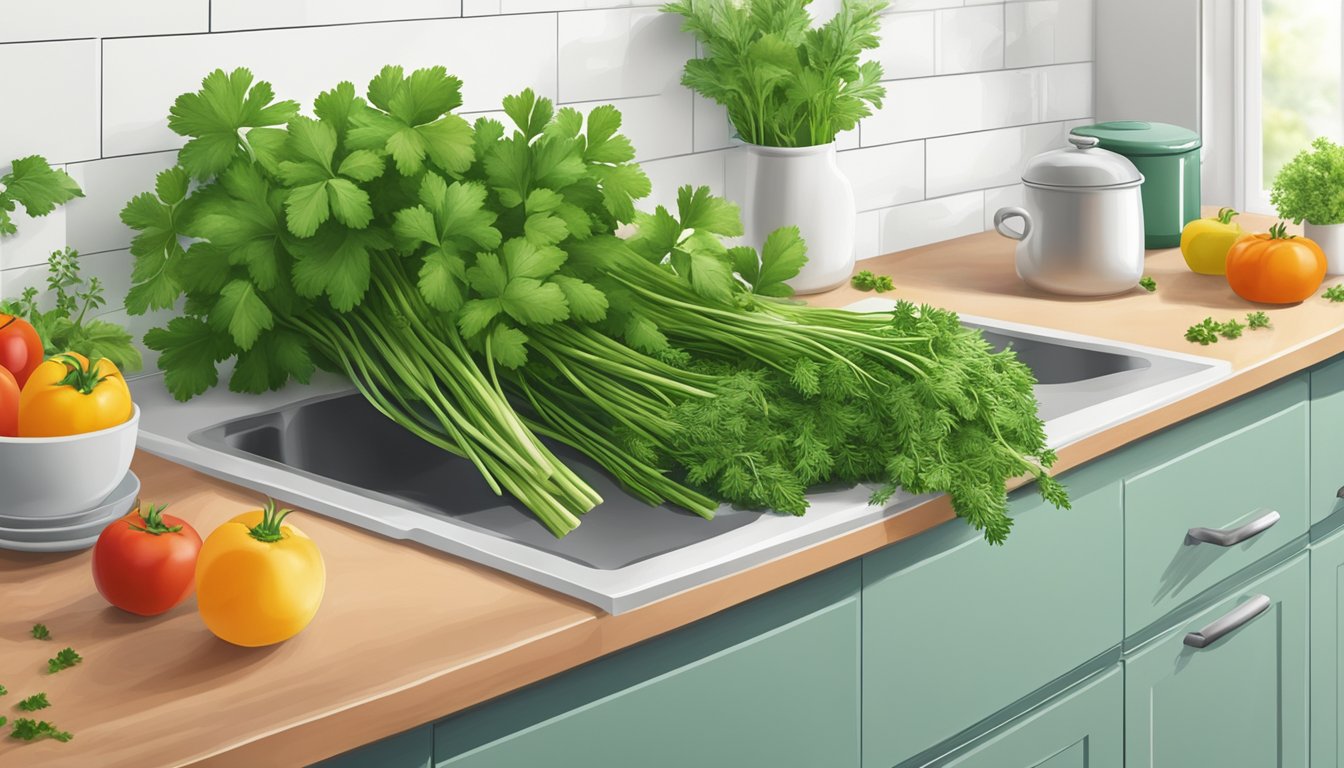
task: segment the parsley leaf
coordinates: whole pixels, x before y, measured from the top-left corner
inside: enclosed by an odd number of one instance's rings
[[[1344,302],[1344,284],[1329,287],[1321,296],[1331,302]]]
[[[44,691],[40,692],[18,702],[17,708],[24,711],[32,712],[47,708],[50,704]]]
[[[53,169],[42,156],[33,155],[13,160],[10,172],[0,175],[0,235],[13,235],[18,231],[9,214],[15,210],[15,204],[21,204],[30,217],[41,217],[51,213],[56,207],[84,194],[78,185],[64,170]]]
[[[32,741],[41,737],[48,737],[61,742],[68,742],[74,737],[71,733],[59,730],[53,725],[46,721],[38,721],[26,718],[19,718],[14,721],[10,735],[15,740]]]
[[[33,625],[31,632],[32,637],[41,640],[49,640],[51,637],[48,629],[45,624],[38,623]],[[3,689],[0,689],[0,693],[2,693]]]
[[[82,661],[82,657],[69,646],[57,652],[54,658],[48,660],[48,669],[50,673],[55,673],[74,666]]]
[[[160,366],[165,372],[165,384],[177,400],[185,401],[218,384],[218,363],[237,352],[227,333],[218,332],[203,320],[192,317],[177,317],[170,320],[166,328],[156,328],[149,331],[144,338],[146,346],[161,353]]]
[[[1260,311],[1255,312],[1248,313],[1246,319],[1249,328],[1253,330],[1270,327],[1270,319],[1266,312]]]
[[[1139,281],[1139,285],[1148,292],[1155,292],[1157,289],[1157,284],[1154,278],[1150,276],[1145,276]]]
[[[407,78],[400,66],[387,66],[368,84],[369,101],[381,110],[355,109],[349,113],[350,129],[346,138],[352,148],[384,152],[392,157],[399,172],[406,177],[423,171],[426,157],[439,169],[454,174],[467,170],[474,158],[471,126],[460,117],[449,113],[461,104],[461,81],[439,66],[416,70]]]
[[[1222,324],[1215,322],[1211,316],[1187,329],[1185,333],[1185,339],[1193,343],[1197,343],[1206,346],[1219,340],[1219,333],[1222,329]]]
[[[890,276],[884,275],[878,275],[868,270],[862,270],[854,275],[851,279],[851,285],[859,290],[882,292],[894,290],[894,284]]]
[[[243,133],[243,129],[285,124],[298,113],[298,104],[292,101],[274,102],[274,94],[269,83],[262,81],[253,84],[253,75],[247,68],[238,68],[227,74],[219,68],[204,77],[200,91],[179,96],[170,110],[168,125],[174,132],[191,138],[180,151],[178,158],[180,166],[193,177],[203,179],[223,171],[240,153],[254,154],[250,133]]]

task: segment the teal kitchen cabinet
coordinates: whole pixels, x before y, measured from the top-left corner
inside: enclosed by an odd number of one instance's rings
[[[311,768],[433,768],[433,730],[431,726],[425,725],[339,755],[316,764]]]
[[[1337,495],[1344,487],[1344,357],[1314,370],[1311,374],[1311,517],[1313,524],[1323,521],[1333,513],[1344,509],[1344,500]]]
[[[1303,536],[1309,530],[1308,467],[1308,379],[1302,375],[1185,423],[1125,451],[1125,458],[1142,457],[1151,464],[1124,481],[1125,529],[1125,627],[1127,636],[1140,632],[1225,579],[1239,573],[1267,555]]]
[[[1190,768],[1197,765],[1255,768],[1299,768],[1307,764],[1308,724],[1308,644],[1309,570],[1307,553],[1300,553],[1244,587],[1231,590],[1225,598],[1187,620],[1178,623],[1124,659],[1126,768]]]
[[[1311,595],[1311,765],[1331,767],[1344,764],[1344,731],[1341,727],[1340,698],[1344,692],[1344,615],[1344,530],[1313,544],[1310,549]]]
[[[1124,696],[1123,679],[1120,665],[1116,664],[1109,669],[1074,685],[1032,710],[949,755],[926,764],[930,768],[1122,768],[1124,760],[1123,717]]]
[[[859,764],[859,566],[851,563],[669,634],[444,721],[435,728],[435,762],[442,768],[516,768],[524,766],[603,768],[684,768],[688,766],[770,766],[774,768],[856,768]]]
[[[1014,526],[1005,547],[988,546],[979,533],[958,519],[866,557],[863,561],[863,765],[867,768],[891,768],[951,739],[1091,659],[1117,647],[1122,637],[1122,508],[1119,479],[1102,463],[1063,476],[1074,503],[1071,510],[1056,510],[1039,498],[1033,485],[1015,492],[1009,500]]]

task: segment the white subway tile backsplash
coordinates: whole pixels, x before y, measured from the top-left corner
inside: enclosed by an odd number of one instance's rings
[[[890,4],[887,9],[888,12],[918,11],[963,6],[963,0],[891,0]]]
[[[0,43],[135,35],[172,34],[209,31],[208,0],[120,0],[116,3],[105,0],[13,0],[0,3]]]
[[[651,96],[567,104],[586,113],[599,104],[612,104],[620,110],[622,117],[621,133],[627,136],[636,150],[636,157],[639,162],[693,153],[692,96],[690,91],[679,86],[663,94]]]
[[[696,93],[693,97],[693,106],[694,134],[693,139],[694,151],[699,152],[728,148],[737,144],[736,132],[728,117],[726,108]]]
[[[461,0],[380,0],[376,3],[365,0],[323,0],[319,2],[288,2],[272,0],[210,0],[210,28],[213,32],[399,20],[453,17],[460,16],[462,9]]]
[[[927,141],[928,197],[939,197],[977,189],[1010,184],[1019,180],[1027,162],[1035,155],[1047,150],[1065,147],[1063,123],[1049,123],[931,139]]]
[[[725,163],[727,155],[736,150],[722,150],[642,163],[642,167],[651,182],[652,192],[650,196],[636,202],[636,207],[640,210],[652,212],[659,204],[676,211],[677,189],[688,184],[694,187],[707,186],[717,195],[725,195]]]
[[[855,244],[855,258],[861,260],[875,257],[883,254],[880,244],[880,215],[878,211],[864,211],[859,213],[856,219]]]
[[[1017,207],[1023,206],[1025,198],[1025,189],[1021,183],[1009,186],[985,189],[984,230],[994,229],[993,217],[1000,208],[1012,206]],[[1016,223],[1011,223],[1006,226],[1016,226]]]
[[[583,101],[656,95],[678,86],[684,62],[694,55],[694,41],[691,36],[680,31],[680,18],[652,7],[559,13],[559,96],[562,101]]]
[[[639,6],[658,6],[662,4],[659,0],[499,0],[502,13],[508,14],[600,9]]]
[[[879,247],[884,254],[983,231],[984,193],[977,191],[959,195],[922,201],[879,211],[880,231]]]
[[[544,96],[555,96],[556,68],[556,18],[549,14],[530,15],[401,22],[183,36],[104,40],[103,151],[105,156],[155,151],[181,146],[182,140],[169,131],[165,122],[169,107],[180,93],[197,89],[203,75],[216,68],[250,67],[258,79],[271,81],[279,98],[296,99],[307,107],[318,93],[347,78],[362,89],[384,64],[398,63],[408,70],[441,64],[464,81],[462,111],[497,109],[503,96],[531,87]]]
[[[468,17],[475,16],[498,15],[501,11],[501,0],[462,0],[462,15]]]
[[[167,151],[97,160],[69,165],[66,170],[85,192],[85,198],[75,200],[65,206],[68,244],[82,253],[93,253],[128,248],[133,232],[120,221],[120,211],[132,197],[153,189],[156,174],[175,164],[177,152]]]
[[[858,210],[865,211],[897,205],[922,199],[925,195],[924,141],[917,141],[844,151],[838,154],[838,164],[841,170],[851,180]]]
[[[1004,5],[1006,36],[1005,67],[1023,67],[1057,63],[1085,61],[1093,59],[1093,8],[1091,0],[1028,0]]]
[[[7,164],[15,158],[41,153],[49,162],[59,164],[99,157],[98,98],[99,69],[97,40],[74,40],[57,42],[0,44],[0,72],[6,73],[3,96],[5,105],[0,121],[0,163]]]
[[[1092,64],[1082,63],[1029,69],[1009,70],[886,82],[888,92],[883,108],[863,123],[863,144],[867,146],[1042,122],[1064,121],[1092,114]]]
[[[873,57],[883,65],[883,79],[898,79],[933,75],[935,70],[935,56],[934,13],[930,12],[886,14],[881,18],[880,45]]]
[[[1072,120],[1064,122],[1064,127],[1066,134],[1070,132],[1075,128],[1079,127],[1092,125],[1096,123],[1095,117],[1085,117],[1076,120]]]
[[[935,74],[952,74],[1001,68],[1004,64],[1004,10],[1002,5],[987,5],[941,10],[935,13]]]

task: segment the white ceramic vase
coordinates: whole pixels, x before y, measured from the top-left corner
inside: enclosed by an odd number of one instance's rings
[[[767,147],[747,144],[729,168],[728,190],[731,197],[741,203],[746,243],[759,249],[771,232],[783,226],[797,225],[807,245],[807,261],[800,274],[788,283],[799,294],[815,293],[832,288],[850,279],[855,262],[854,249],[856,210],[854,194],[848,179],[839,169],[836,160],[836,145],[832,144],[794,148]]]
[[[1304,235],[1318,244],[1324,252],[1327,258],[1327,275],[1339,275],[1344,274],[1344,223],[1324,225],[1315,225],[1308,221],[1304,225]]]

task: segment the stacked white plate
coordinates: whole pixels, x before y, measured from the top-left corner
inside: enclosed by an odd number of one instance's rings
[[[93,508],[64,516],[24,517],[6,516],[0,507],[0,549],[33,552],[65,552],[81,550],[93,545],[104,528],[111,522],[125,515],[132,510],[142,485],[134,473],[128,471],[124,478],[104,501]]]

